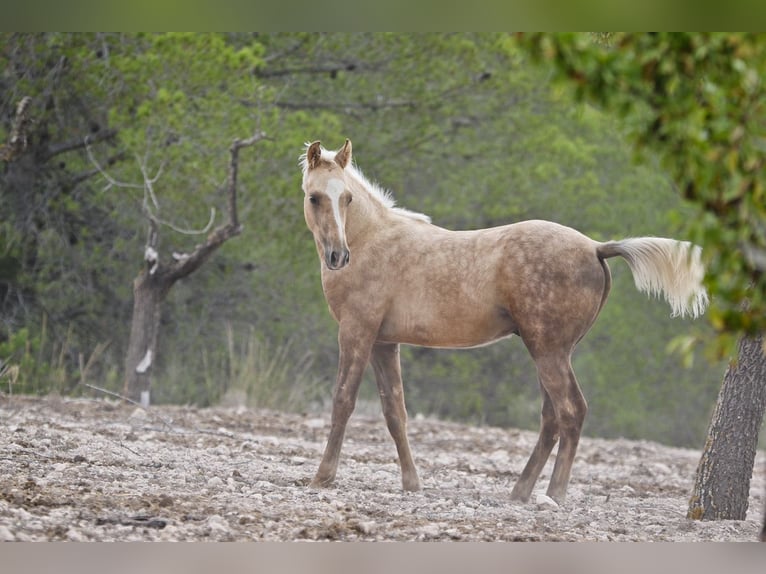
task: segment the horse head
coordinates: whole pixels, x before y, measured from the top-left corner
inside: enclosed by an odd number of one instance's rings
[[[347,139],[343,147],[335,153],[323,149],[318,140],[310,144],[302,161],[303,168],[304,214],[306,222],[313,235],[321,257],[329,270],[340,270],[349,263],[350,257],[345,230],[348,207],[352,200],[352,195],[348,187],[344,170],[351,160],[352,150],[351,142]]]

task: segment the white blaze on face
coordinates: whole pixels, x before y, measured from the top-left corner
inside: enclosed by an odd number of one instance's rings
[[[343,181],[339,179],[334,178],[329,180],[325,191],[330,199],[334,217],[337,225],[339,236],[343,238],[344,232],[340,214],[340,197],[345,188]]]

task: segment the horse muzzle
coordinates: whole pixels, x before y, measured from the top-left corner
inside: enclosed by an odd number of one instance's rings
[[[346,266],[350,260],[350,251],[346,248],[337,249],[327,248],[325,250],[325,263],[329,270],[339,270]]]

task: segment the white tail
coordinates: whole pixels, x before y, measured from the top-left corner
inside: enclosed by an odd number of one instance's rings
[[[664,238],[643,237],[601,244],[596,251],[601,258],[607,258],[619,255],[625,259],[631,269],[637,290],[656,296],[662,293],[673,310],[673,316],[688,316],[697,317],[703,314],[708,302],[708,295],[702,283],[704,275],[704,268],[701,261],[701,248],[690,243]]]

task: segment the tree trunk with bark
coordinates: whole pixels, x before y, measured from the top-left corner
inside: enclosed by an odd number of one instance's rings
[[[134,281],[133,288],[134,301],[129,344],[126,356],[126,369],[124,395],[133,400],[138,401],[144,406],[148,406],[150,399],[150,386],[151,374],[154,360],[157,355],[157,343],[160,324],[161,304],[169,289],[161,278],[151,274],[146,270],[142,270]]]
[[[230,149],[230,161],[227,188],[227,221],[209,233],[204,243],[197,245],[191,253],[174,253],[171,263],[161,260],[158,252],[159,226],[165,224],[148,209],[149,202],[145,200],[145,210],[150,223],[149,235],[144,255],[144,267],[134,281],[134,306],[125,365],[124,396],[145,406],[150,404],[151,376],[158,352],[161,305],[172,286],[179,280],[194,272],[227,240],[239,234],[241,230],[237,215],[236,192],[239,149],[248,147],[265,138],[264,134],[258,133],[246,140],[235,140]],[[147,193],[152,194],[151,181],[145,176]]]
[[[731,519],[744,520],[747,514],[750,485],[758,439],[766,404],[766,354],[763,347],[763,336],[753,338],[746,337],[740,340],[736,365],[732,363],[726,372],[709,428],[706,442],[697,471],[687,516],[692,519],[711,520]]]

